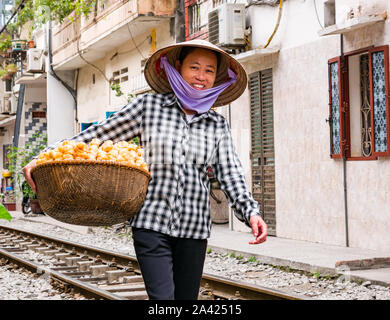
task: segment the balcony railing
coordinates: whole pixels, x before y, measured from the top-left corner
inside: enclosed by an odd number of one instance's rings
[[[161,20],[168,19],[174,16],[176,8],[176,0],[110,0],[100,1],[98,0],[95,8],[87,18],[83,17],[78,22],[72,22],[68,19],[53,28],[52,51],[53,49],[53,64],[56,69],[74,69],[83,65],[83,61],[79,56],[80,52],[86,58],[97,60],[104,57],[105,54],[114,48],[122,44],[128,39],[155,27]],[[133,34],[130,34],[128,28],[133,22],[142,22],[142,28],[138,28]]]

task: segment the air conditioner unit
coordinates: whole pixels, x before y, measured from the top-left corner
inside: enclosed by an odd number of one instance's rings
[[[209,41],[214,44],[223,47],[231,47],[244,46],[245,44],[244,34],[245,28],[245,4],[241,3],[237,4],[231,3],[225,3],[209,12],[208,17]]]
[[[30,48],[27,52],[27,68],[26,72],[33,73],[39,73],[44,71],[43,56],[43,50],[38,48]]]

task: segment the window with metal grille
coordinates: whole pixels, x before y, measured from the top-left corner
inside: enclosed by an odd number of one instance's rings
[[[342,56],[330,59],[328,63],[329,81],[329,111],[330,139],[330,154],[332,158],[345,158],[349,160],[374,160],[381,156],[390,156],[390,129],[389,96],[389,50],[387,45],[379,47],[372,47],[347,53]]]
[[[194,3],[188,7],[188,21],[189,33],[190,35],[199,31],[201,26],[200,11],[200,4],[198,3]]]
[[[115,83],[117,84],[122,83],[128,81],[128,68],[126,67],[119,70],[115,71],[112,73],[111,84]]]
[[[84,131],[85,130],[91,126],[98,123],[99,122],[93,122],[89,123],[80,123],[80,131]]]
[[[185,0],[185,30],[186,40],[197,39],[208,39],[208,27],[207,29],[208,21],[208,12],[210,9],[212,3],[208,0]]]

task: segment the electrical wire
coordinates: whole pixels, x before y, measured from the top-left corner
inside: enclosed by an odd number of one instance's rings
[[[324,29],[324,28],[320,21],[317,9],[316,0],[313,0],[315,11],[318,23],[319,23],[322,29]]]
[[[146,59],[143,55],[139,48],[138,48],[137,44],[136,44],[131,31],[128,23],[126,24],[130,35],[133,43],[135,47],[136,48],[143,59]]]
[[[109,83],[110,83],[110,81],[107,77],[105,73],[98,67],[84,58],[80,50],[79,45],[80,40],[81,36],[79,36],[76,42],[77,46],[77,50],[79,55],[81,59],[89,65],[91,66],[100,72],[103,76],[105,80]]]
[[[269,44],[273,38],[275,34],[278,29],[280,23],[282,11],[283,0],[280,0],[280,2],[278,16],[276,25],[271,35],[266,44],[263,48],[266,48]]]
[[[0,31],[0,34],[2,34],[7,27],[8,25],[21,8],[23,9],[24,5],[24,3],[28,0],[22,0],[22,1],[13,13],[6,23],[2,28]]]
[[[121,55],[126,54],[132,52],[137,49],[138,49],[138,47],[142,46],[146,41],[150,39],[149,35],[148,37],[147,37],[140,43],[133,48],[129,50],[121,52],[117,52],[119,53],[116,55]]]

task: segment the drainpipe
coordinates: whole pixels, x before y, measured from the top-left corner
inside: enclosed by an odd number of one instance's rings
[[[185,41],[185,16],[184,12],[185,8],[184,4],[184,0],[177,0],[176,3],[175,24],[174,31],[175,37],[175,41],[176,43]]]
[[[74,106],[76,114],[77,116],[77,92],[76,90],[72,88],[59,77],[56,73],[53,68],[52,61],[52,30],[51,21],[49,21],[48,24],[48,53],[50,70],[50,74],[54,76],[54,78],[58,80],[69,92],[72,96],[74,100]]]
[[[346,148],[344,148],[343,161],[343,178],[344,198],[345,220],[345,235],[346,247],[349,247],[349,239],[348,218],[348,211],[347,190],[347,176],[346,155]],[[341,56],[341,60],[343,60],[344,55],[343,38],[343,34],[340,34],[340,44]],[[344,82],[344,78],[343,80],[344,75],[342,74],[341,84],[342,88],[341,87],[342,93],[342,103],[344,103],[345,99]],[[343,115],[343,118],[344,126],[343,131],[344,137],[346,137],[345,112]]]
[[[21,120],[23,107],[25,90],[25,84],[20,84],[20,86],[18,98],[17,112],[16,117],[14,129],[13,144],[14,147],[18,147]]]
[[[230,231],[233,231],[233,211],[231,207],[230,206],[229,204],[229,227]],[[228,109],[228,121],[230,128],[231,126],[231,105],[229,102]]]

